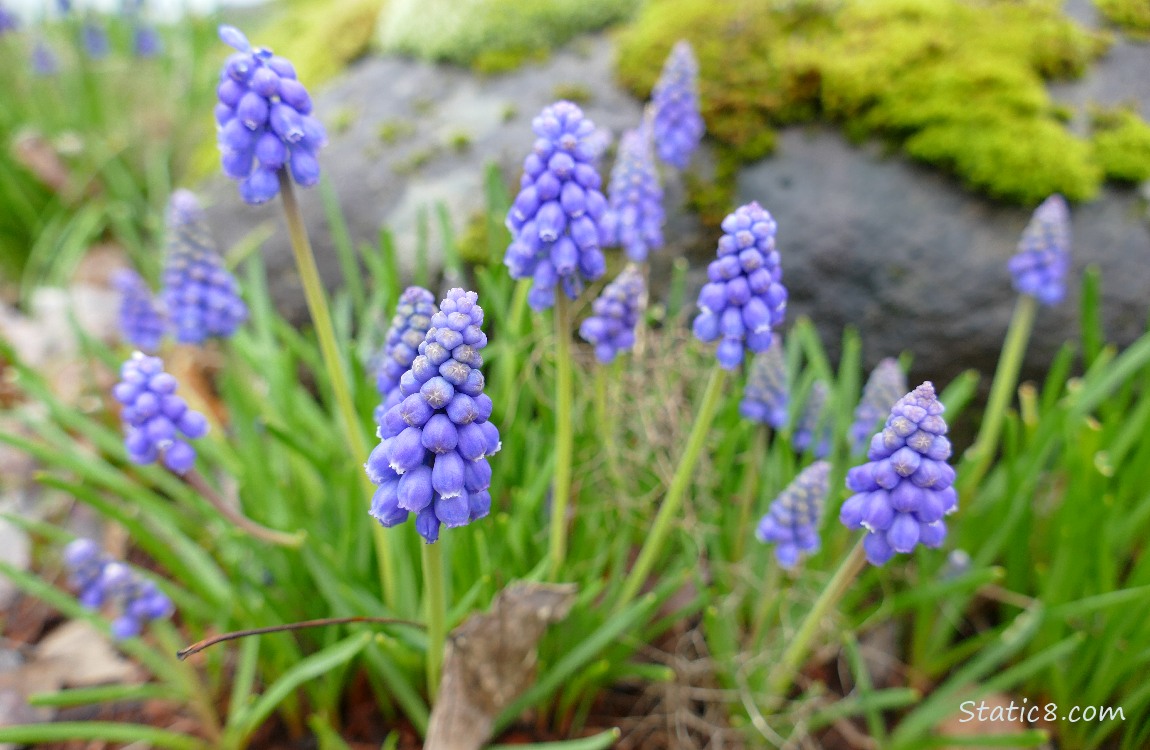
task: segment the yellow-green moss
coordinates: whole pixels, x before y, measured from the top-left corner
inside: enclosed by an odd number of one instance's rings
[[[365,54],[370,46],[378,17],[384,4],[384,0],[342,0],[338,2],[328,2],[321,0],[298,0],[287,5],[257,36],[253,36],[254,42],[287,55],[295,65],[301,81],[310,87],[330,78],[346,68],[347,64]]]
[[[770,127],[819,119],[839,123],[853,140],[877,136],[896,142],[909,156],[949,170],[971,187],[999,199],[1030,204],[1056,191],[1078,201],[1095,195],[1105,172],[1090,143],[1065,128],[1065,111],[1051,102],[1043,79],[1077,75],[1106,48],[1106,38],[1081,27],[1063,15],[1056,0],[853,0],[781,3],[776,0],[650,0],[636,20],[620,34],[618,74],[636,95],[647,97],[671,45],[681,37],[690,40],[700,61],[702,106],[709,133],[722,149],[742,160],[757,158],[771,149]]]
[[[1127,109],[1099,110],[1092,113],[1093,129],[1093,141],[1096,157],[1108,177],[1117,181],[1140,182],[1150,179],[1150,126],[1131,110]]]
[[[1107,20],[1123,28],[1140,36],[1150,36],[1150,3],[1145,0],[1095,0],[1095,5]]]

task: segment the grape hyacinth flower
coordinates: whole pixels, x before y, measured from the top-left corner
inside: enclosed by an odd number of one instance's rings
[[[165,331],[166,323],[162,307],[142,278],[134,270],[122,269],[113,276],[113,285],[121,295],[118,319],[121,336],[124,341],[145,352],[153,352],[158,348]]]
[[[850,529],[867,529],[864,545],[867,559],[874,565],[883,565],[896,553],[910,553],[918,543],[936,549],[944,541],[947,529],[942,517],[957,510],[957,494],[952,485],[956,474],[946,461],[952,452],[943,415],[944,408],[930,382],[925,382],[899,400],[892,409],[883,429],[872,437],[866,463],[851,469],[846,476],[846,485],[854,494],[845,501],[840,511],[840,521]]]
[[[756,354],[768,350],[772,340],[772,328],[781,324],[785,318],[787,293],[781,282],[782,272],[775,244],[776,222],[756,201],[739,208],[722,221],[723,236],[718,240],[717,259],[708,264],[708,282],[700,291],[697,303],[700,311],[693,324],[694,335],[705,343],[722,337],[717,352],[718,361],[724,369],[733,370],[744,360],[744,347]]]
[[[237,280],[224,266],[207,226],[205,215],[193,193],[178,189],[170,198],[167,213],[167,255],[163,276],[162,297],[177,340],[182,343],[200,344],[209,337],[229,338],[247,318],[248,309],[240,297]]]
[[[18,30],[20,25],[18,16],[2,5],[0,5],[0,37]]]
[[[513,236],[504,261],[514,279],[532,278],[534,282],[528,298],[531,307],[538,311],[554,306],[556,285],[573,300],[581,292],[584,282],[594,280],[605,274],[606,264],[601,248],[610,241],[607,200],[600,191],[601,179],[596,169],[600,146],[594,125],[573,102],[559,101],[543,110],[533,121],[532,127],[537,137],[531,154],[526,157],[518,194],[505,221]]]
[[[368,458],[364,468],[377,489],[372,499],[370,514],[387,528],[406,522],[409,513],[416,513],[416,530],[430,544],[438,539],[441,523],[449,528],[462,526],[486,516],[491,509],[489,457],[500,449],[499,431],[489,420],[493,401],[484,392],[481,351],[488,341],[481,329],[484,315],[476,294],[455,287],[443,299],[410,367],[400,379],[401,402],[386,411],[380,427],[381,441]]]
[[[597,359],[604,364],[612,362],[619,352],[631,350],[635,342],[635,329],[640,316],[640,306],[646,290],[643,275],[636,266],[628,266],[607,286],[592,305],[592,315],[583,321],[580,327],[581,337],[594,346]]]
[[[106,29],[96,21],[86,21],[81,30],[82,45],[88,58],[92,60],[104,60],[108,55],[110,50],[108,37]]]
[[[1013,278],[1014,288],[1020,293],[1032,296],[1049,307],[1058,304],[1065,297],[1065,277],[1070,265],[1070,249],[1071,235],[1067,205],[1062,196],[1055,194],[1049,197],[1036,209],[1019,242],[1017,253],[1010,259],[1008,266]]]
[[[752,421],[766,424],[776,430],[781,429],[787,424],[789,403],[789,393],[786,364],[780,338],[775,336],[767,351],[756,354],[753,359],[740,407],[740,415]]]
[[[884,358],[875,367],[868,379],[859,403],[854,412],[854,419],[849,434],[852,451],[859,452],[865,449],[879,422],[888,414],[891,407],[908,389],[905,374],[896,359]]]
[[[433,316],[437,310],[433,295],[429,290],[416,286],[410,286],[401,295],[385,341],[382,359],[376,373],[376,385],[381,398],[381,404],[376,410],[376,422],[381,424],[384,413],[402,400],[399,387],[401,378],[410,368],[418,353],[418,349],[424,341]]]
[[[629,131],[621,139],[619,153],[611,174],[608,193],[612,219],[609,223],[612,235],[611,244],[620,246],[630,260],[639,263],[646,262],[649,251],[661,248],[664,244],[662,229],[664,220],[663,195],[653,157],[650,127],[645,124],[638,129]]]
[[[151,581],[140,577],[127,565],[103,553],[92,540],[80,538],[71,542],[64,550],[64,562],[69,571],[69,583],[79,591],[78,599],[85,608],[96,609],[107,603],[114,603],[121,613],[111,624],[113,638],[120,640],[139,635],[145,622],[170,616],[173,608],[170,599]]]
[[[704,132],[704,124],[700,114],[698,92],[698,66],[691,47],[687,41],[681,39],[674,46],[664,65],[661,75],[652,92],[652,100],[655,112],[653,125],[655,142],[659,158],[669,165],[681,170],[685,169]]]
[[[59,69],[59,64],[57,56],[48,44],[42,39],[37,39],[34,45],[31,56],[31,66],[34,73],[39,76],[48,77],[56,75]]]
[[[150,24],[138,22],[133,27],[133,52],[136,57],[142,59],[149,59],[159,56],[163,50],[163,42],[157,29]]]
[[[188,408],[185,400],[176,395],[178,383],[175,377],[165,372],[161,359],[136,352],[122,365],[120,382],[115,385],[112,392],[115,399],[122,404],[121,419],[126,429],[125,444],[130,461],[139,464],[149,464],[161,457],[164,465],[174,472],[184,475],[194,464],[197,452],[186,440],[199,438],[206,434],[208,427],[207,419],[201,414]]]
[[[220,39],[238,51],[228,58],[220,74],[215,112],[223,171],[230,178],[240,182],[239,191],[244,202],[254,205],[269,201],[279,193],[279,172],[286,167],[297,184],[307,187],[316,185],[321,171],[315,153],[326,144],[326,134],[320,122],[312,116],[312,101],[305,87],[298,81],[293,65],[265,48],[253,48],[241,31],[225,24],[219,28]]]
[[[802,554],[811,554],[818,551],[820,544],[818,533],[824,502],[829,490],[829,477],[830,463],[820,460],[810,465],[800,473],[772,503],[767,514],[763,516],[756,531],[756,536],[762,543],[775,543],[775,554],[778,561],[784,568],[790,569],[796,566]]]
[[[829,395],[828,385],[821,381],[817,381],[813,385],[799,416],[792,438],[792,446],[797,453],[802,453],[810,449],[816,458],[824,458],[829,454],[833,438],[833,426],[829,418],[827,406]]]

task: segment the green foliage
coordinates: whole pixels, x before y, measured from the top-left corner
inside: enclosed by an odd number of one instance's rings
[[[1094,4],[1106,19],[1127,31],[1142,36],[1150,36],[1150,5],[1144,0],[1094,0]]]
[[[1139,182],[1150,179],[1150,126],[1130,109],[1119,108],[1112,110],[1099,110],[1092,113],[1093,129],[1093,142],[1097,159],[1108,177],[1115,180],[1129,182]]]
[[[628,17],[639,4],[638,0],[390,0],[380,20],[380,38],[384,48],[414,55],[423,59],[473,65],[482,72],[495,73],[513,69],[528,59],[534,59],[581,33],[596,30]]]
[[[840,3],[777,3],[770,0],[736,0],[718,5],[697,0],[653,0],[619,38],[619,76],[637,96],[648,96],[667,51],[680,37],[690,40],[700,61],[702,111],[712,138],[742,161],[761,157],[771,150],[770,127],[819,119],[840,123],[853,139],[880,136],[901,145],[908,155],[952,172],[973,189],[1003,200],[1030,204],[1056,191],[1076,201],[1095,195],[1105,172],[1089,143],[1071,133],[1044,88],[1044,78],[1079,75],[1105,48],[1105,39],[1078,26],[1061,14],[1057,3],[989,1],[975,4],[953,0],[845,0]]]

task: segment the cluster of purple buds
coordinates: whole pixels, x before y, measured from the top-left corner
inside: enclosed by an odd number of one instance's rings
[[[211,337],[230,337],[247,318],[248,310],[239,293],[238,283],[232,274],[225,268],[208,229],[204,212],[193,194],[186,190],[177,190],[170,198],[167,215],[167,255],[163,276],[163,301],[178,342],[198,344]]]
[[[422,287],[410,286],[402,293],[385,340],[383,354],[376,373],[376,385],[382,401],[376,412],[376,423],[381,423],[383,414],[402,400],[399,387],[401,378],[411,367],[431,325],[432,317],[437,310],[432,293]]]
[[[64,551],[64,561],[69,573],[69,583],[78,593],[78,601],[86,608],[97,609],[107,604],[114,604],[121,612],[111,625],[112,636],[117,639],[125,639],[139,635],[145,622],[169,616],[173,609],[170,599],[149,580],[140,577],[127,565],[103,553],[97,544],[89,539],[79,538],[68,544]]]
[[[946,461],[952,452],[943,415],[944,408],[929,381],[899,399],[892,409],[883,429],[871,439],[867,463],[853,468],[847,474],[846,485],[854,494],[845,501],[840,511],[840,521],[850,529],[867,529],[864,545],[868,561],[881,566],[896,553],[909,553],[919,543],[932,548],[940,547],[946,536],[944,516],[957,510],[957,494],[952,486],[956,474]]]
[[[816,381],[812,386],[801,411],[792,438],[792,446],[796,452],[803,453],[809,450],[815,458],[823,458],[829,455],[833,440],[833,427],[830,411],[827,407],[830,394],[828,386],[823,381]]]
[[[744,347],[755,353],[767,351],[772,341],[772,329],[783,322],[786,310],[787,292],[781,282],[782,274],[778,252],[775,248],[776,222],[756,201],[739,208],[722,221],[723,236],[718,241],[717,258],[708,265],[708,283],[701,289],[697,304],[701,311],[694,321],[693,330],[696,337],[706,343],[722,337],[716,354],[720,365],[729,370],[737,368],[744,360]]]
[[[504,261],[514,279],[534,279],[528,301],[534,310],[542,310],[553,306],[557,285],[573,300],[581,292],[584,282],[594,280],[605,274],[606,264],[601,248],[610,242],[609,207],[600,189],[601,179],[595,165],[603,145],[594,125],[573,102],[561,101],[546,108],[531,123],[536,137],[532,152],[526,157],[518,194],[505,221],[513,236]]]
[[[31,55],[31,66],[34,73],[39,76],[48,77],[56,75],[59,70],[59,62],[55,53],[45,40],[41,39],[37,39],[33,47]]]
[[[830,463],[820,460],[807,467],[794,479],[772,503],[767,514],[761,519],[756,531],[757,538],[762,542],[775,544],[775,555],[782,567],[790,569],[797,565],[802,554],[816,553],[820,545],[818,532],[821,521],[824,502],[829,490],[829,477]]]
[[[597,359],[604,364],[612,362],[619,352],[631,350],[635,342],[635,329],[640,317],[642,302],[646,292],[644,278],[638,267],[631,265],[624,269],[615,280],[608,284],[592,306],[592,315],[583,321],[580,327],[580,336],[594,346]]]
[[[86,21],[81,30],[81,36],[83,47],[90,60],[102,60],[108,56],[110,49],[107,31],[101,24],[95,21]]]
[[[1014,288],[1020,293],[1032,296],[1045,305],[1052,306],[1061,302],[1065,295],[1065,277],[1069,269],[1071,235],[1067,205],[1062,196],[1055,194],[1047,198],[1035,211],[1020,240],[1017,252],[1007,264],[1013,278]]]
[[[142,351],[151,352],[157,350],[165,332],[166,324],[163,309],[145,282],[134,270],[122,269],[113,276],[112,283],[121,296],[118,318],[122,339]]]
[[[890,358],[883,358],[869,376],[859,403],[854,412],[854,420],[850,429],[849,436],[852,451],[857,453],[865,449],[877,426],[889,413],[892,406],[908,389],[905,375],[897,360]]]
[[[475,293],[452,288],[431,319],[431,325],[409,370],[400,378],[401,401],[386,412],[379,429],[381,441],[365,462],[366,474],[378,487],[372,499],[370,514],[387,528],[406,522],[409,513],[416,513],[416,530],[430,544],[438,539],[441,524],[450,528],[462,526],[489,514],[491,469],[487,458],[500,450],[499,430],[489,421],[493,402],[484,393],[481,351],[488,341],[482,331],[483,313]]]
[[[178,383],[175,377],[165,372],[161,359],[136,352],[122,365],[120,382],[115,385],[112,392],[114,397],[122,406],[121,417],[126,429],[125,444],[130,460],[138,464],[151,464],[162,455],[163,464],[176,473],[183,474],[194,466],[196,451],[186,440],[201,438],[208,430],[207,420],[202,414],[188,408],[185,400],[176,395]]]
[[[245,202],[255,205],[271,200],[279,193],[279,171],[287,166],[295,182],[303,186],[312,186],[318,182],[320,170],[315,154],[326,142],[326,133],[318,120],[311,116],[312,101],[304,86],[296,78],[296,72],[290,62],[265,48],[253,48],[239,29],[224,25],[219,30],[221,40],[238,51],[229,57],[221,72],[215,116],[219,129],[218,140],[222,155],[223,172],[230,178],[240,181],[239,193]]]
[[[163,42],[157,29],[148,23],[137,21],[133,29],[133,52],[137,58],[146,59],[157,57],[163,50]]]
[[[664,218],[663,195],[653,157],[650,127],[645,124],[638,129],[629,131],[621,139],[619,153],[611,174],[608,193],[611,212],[609,225],[613,236],[610,244],[622,247],[630,260],[639,263],[646,262],[649,251],[661,248],[664,244],[662,229]]]
[[[11,32],[18,30],[20,25],[19,19],[17,15],[4,6],[0,5],[0,37]]]
[[[776,430],[784,428],[788,420],[789,392],[787,368],[780,337],[775,336],[767,351],[755,354],[751,366],[740,407],[740,414],[751,421],[764,423]]]
[[[652,93],[652,100],[655,111],[653,125],[655,142],[659,157],[668,164],[681,170],[686,168],[704,133],[704,124],[700,113],[698,91],[698,66],[690,45],[686,40],[680,40],[673,47]]]

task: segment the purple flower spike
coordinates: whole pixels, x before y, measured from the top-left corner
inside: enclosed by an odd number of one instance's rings
[[[176,379],[164,371],[162,360],[136,352],[121,367],[121,381],[114,386],[112,395],[122,405],[121,418],[126,431],[125,444],[130,461],[139,464],[150,464],[162,456],[163,463],[174,472],[182,474],[191,469],[195,459],[195,449],[186,441],[202,437],[208,431],[208,423],[203,415],[188,408],[185,401],[175,393],[178,386]]]
[[[1045,305],[1054,306],[1061,302],[1065,295],[1065,278],[1070,265],[1071,234],[1067,204],[1061,195],[1056,194],[1047,198],[1035,211],[1020,240],[1017,252],[1008,263],[1016,291],[1034,297]]]
[[[59,62],[55,53],[49,45],[42,39],[37,39],[34,45],[31,55],[31,66],[34,73],[39,76],[44,77],[50,77],[56,75],[59,70]]]
[[[721,339],[716,355],[723,369],[733,370],[743,362],[745,348],[756,354],[770,348],[773,328],[779,326],[785,319],[787,292],[781,282],[782,272],[775,244],[776,222],[756,201],[739,208],[722,221],[723,236],[718,241],[717,258],[708,265],[708,282],[700,291],[697,303],[700,311],[693,324],[694,335],[704,343]]]
[[[789,402],[789,386],[785,359],[780,338],[776,336],[767,351],[759,353],[754,356],[751,368],[740,405],[740,412],[743,417],[755,422],[764,423],[777,430],[782,428],[787,423]]]
[[[650,128],[645,124],[637,130],[628,131],[621,140],[619,154],[612,172],[609,188],[612,244],[622,247],[630,260],[641,263],[646,261],[649,251],[663,247],[664,241],[662,230],[664,219],[663,196],[654,162]]]
[[[491,469],[487,459],[500,449],[498,430],[488,421],[492,408],[491,399],[484,394],[481,351],[488,341],[482,330],[484,315],[476,294],[457,288],[450,290],[430,319],[429,326],[408,369],[398,379],[398,398],[379,420],[380,442],[364,464],[369,478],[377,487],[369,513],[387,528],[400,524],[415,512],[417,532],[430,544],[438,539],[441,526],[459,527],[489,514]],[[411,288],[413,309],[427,303],[419,288]]]
[[[824,502],[829,490],[829,478],[830,463],[819,460],[803,470],[772,503],[768,512],[760,521],[756,533],[758,539],[766,543],[774,543],[776,558],[784,568],[791,569],[797,565],[801,555],[815,553],[819,548],[818,530],[821,520]]]
[[[431,324],[431,320],[437,309],[432,292],[417,286],[410,286],[401,295],[385,341],[383,352],[376,370],[376,384],[382,401],[376,412],[376,423],[380,424],[386,411],[400,402],[400,378],[411,366]]]
[[[79,538],[69,543],[63,553],[65,565],[69,572],[69,584],[76,590],[79,602],[86,608],[97,609],[107,604],[115,607],[120,614],[111,624],[112,636],[119,640],[139,635],[145,622],[170,616],[173,609],[171,601],[152,581],[142,578],[127,565],[102,552],[96,543],[88,539]]]
[[[544,109],[532,124],[536,137],[532,152],[526,157],[518,194],[505,221],[513,236],[504,261],[514,279],[534,279],[528,301],[534,310],[543,310],[552,307],[557,286],[572,300],[581,292],[584,282],[598,279],[607,270],[602,248],[610,239],[609,207],[600,189],[601,179],[595,167],[602,145],[594,125],[576,104],[562,100]]]
[[[833,426],[829,417],[827,406],[829,390],[825,382],[819,381],[814,383],[800,414],[792,438],[792,446],[797,453],[803,453],[810,450],[815,458],[824,458],[829,455],[833,439]]]
[[[907,392],[908,388],[905,375],[895,358],[885,358],[879,362],[868,379],[861,399],[854,413],[854,420],[849,433],[852,452],[860,454],[867,446],[869,440],[875,429],[901,395]]]
[[[704,133],[704,124],[700,114],[698,92],[698,66],[689,43],[683,39],[675,44],[666,61],[660,77],[652,93],[652,99],[655,110],[654,123],[654,138],[659,157],[668,164],[681,170],[686,168]]]
[[[319,121],[311,115],[312,102],[304,86],[299,83],[291,63],[263,48],[253,48],[242,32],[232,26],[221,26],[218,32],[222,41],[237,50],[226,62],[220,73],[215,114],[223,171],[227,176],[240,182],[239,191],[244,202],[254,205],[269,201],[279,193],[279,173],[286,168],[297,184],[306,187],[317,184],[320,172],[316,154],[326,143],[326,133]]]
[[[113,276],[113,285],[121,295],[121,300],[118,319],[122,339],[135,347],[146,352],[152,352],[157,349],[164,334],[166,325],[163,309],[144,281],[136,272],[129,269],[122,269]]]
[[[137,22],[133,29],[133,51],[136,57],[143,59],[149,59],[159,56],[163,50],[163,42],[157,29],[149,24]]]
[[[194,194],[186,190],[177,190],[170,198],[167,215],[167,256],[163,276],[162,297],[177,340],[183,343],[199,344],[211,337],[230,338],[247,318],[248,310],[240,295],[237,281],[225,267],[208,230],[205,216]]]
[[[901,398],[893,407],[882,431],[872,437],[868,454],[869,461],[849,470],[845,484],[854,494],[845,501],[840,510],[840,521],[850,529],[866,529],[864,544],[868,560],[875,565],[883,565],[896,553],[911,553],[917,544],[935,548],[940,547],[946,536],[945,516],[957,510],[958,500],[953,484],[955,473],[947,462],[951,452],[946,423],[942,416],[944,409],[929,381]]]
[[[584,320],[580,328],[580,335],[594,346],[597,359],[604,364],[612,362],[619,352],[631,350],[635,341],[635,329],[639,319],[642,300],[646,292],[642,274],[636,266],[627,266],[616,279],[606,286],[602,293],[592,306],[593,314]]]
[[[98,23],[93,21],[84,22],[81,32],[82,42],[86,55],[92,60],[101,60],[107,57],[110,50],[108,37],[106,29]]]
[[[19,17],[8,9],[0,5],[0,38],[19,29],[20,25]]]

